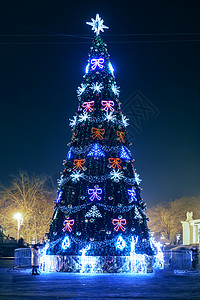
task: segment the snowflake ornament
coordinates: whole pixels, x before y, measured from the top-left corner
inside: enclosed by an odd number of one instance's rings
[[[98,218],[102,218],[102,216],[98,209],[96,205],[93,205],[90,210],[86,213],[85,217],[89,217],[96,218],[94,217]]]
[[[80,97],[85,90],[87,86],[86,84],[81,84],[81,87],[78,87],[77,91],[77,95]]]
[[[116,84],[112,84],[111,88],[114,94],[118,97],[119,97],[120,90],[119,86],[118,88]]]
[[[139,174],[135,172],[135,182],[139,185],[142,180],[139,178],[141,176]]]
[[[71,177],[73,182],[77,182],[80,181],[80,178],[83,178],[84,174],[80,172],[82,171],[79,170],[77,171],[73,171],[71,175],[69,176]]]
[[[73,116],[73,119],[68,119],[70,120],[70,124],[68,124],[72,127],[76,126],[77,120],[77,116]]]
[[[99,17],[99,14],[96,14],[96,18],[95,20],[92,18],[91,17],[92,22],[86,22],[86,24],[92,26],[92,29],[96,35],[99,35],[100,31],[104,32],[104,29],[106,29],[110,28],[104,25],[103,24],[104,20]]]
[[[142,216],[137,207],[135,207],[135,218],[141,220],[142,218]]]
[[[82,113],[84,114],[80,114],[78,121],[81,122],[85,122],[85,121],[90,119],[91,118],[88,113]]]
[[[122,115],[122,122],[125,127],[126,127],[130,124],[128,124],[128,120],[129,120],[126,116]]]
[[[106,112],[104,120],[110,122],[108,121],[114,122],[116,119],[116,115],[113,114],[113,112],[108,112],[110,113]]]
[[[92,83],[91,87],[89,88],[93,90],[93,93],[96,93],[94,92],[100,93],[101,92],[103,88],[103,84],[101,83],[95,82],[97,83]]]
[[[119,170],[112,170],[110,173],[110,178],[116,182],[120,182],[118,181],[120,180],[124,177],[123,172],[118,169]]]

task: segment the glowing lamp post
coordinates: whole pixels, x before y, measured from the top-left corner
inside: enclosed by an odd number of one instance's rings
[[[23,221],[23,219],[21,213],[16,213],[14,216],[15,220],[16,218],[18,222],[17,233],[17,242],[19,239],[19,234],[20,226],[22,225]]]

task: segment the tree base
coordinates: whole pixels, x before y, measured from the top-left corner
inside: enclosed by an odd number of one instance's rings
[[[60,272],[83,273],[153,273],[153,257],[143,254],[132,254],[134,255],[126,256],[73,256],[49,255],[45,255],[41,257],[40,266],[40,271],[55,271]]]

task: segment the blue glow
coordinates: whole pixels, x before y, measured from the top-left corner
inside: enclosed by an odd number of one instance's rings
[[[39,250],[40,256],[39,255],[40,259],[39,261],[40,263],[39,267],[41,271],[46,271],[46,270],[49,266],[49,255],[46,254],[47,251],[49,247],[49,243],[47,242],[43,248]]]
[[[85,73],[88,74],[89,70],[89,63],[88,63],[85,69]]]
[[[94,256],[87,256],[85,255],[88,250],[90,250],[91,246],[90,244],[85,247],[87,248],[83,248],[82,250],[79,251],[82,253],[80,259],[81,270],[80,271],[81,273],[86,272],[94,273],[94,269],[97,264],[97,262],[98,258]]]
[[[70,148],[67,155],[67,160],[70,160],[72,157],[73,159],[72,148]]]
[[[114,69],[111,63],[109,62],[108,66],[110,71],[112,74],[113,76],[114,74]]]
[[[61,199],[61,197],[63,193],[64,192],[60,191],[56,200],[56,203],[59,203]]]
[[[119,236],[116,242],[116,248],[120,250],[122,250],[126,247],[126,243],[124,239],[123,240],[122,236]]]
[[[135,253],[135,245],[137,244],[138,240],[138,235],[137,237],[135,236],[130,237],[132,238],[131,243],[131,251],[130,255],[136,254]]]
[[[65,250],[71,246],[70,240],[68,236],[66,236],[63,241],[62,244],[62,249]]]
[[[125,147],[123,146],[122,145],[121,150],[119,156],[121,159],[130,160],[131,159]]]
[[[138,254],[134,253],[130,255],[130,263],[129,261],[130,271],[133,273],[147,273],[148,259],[148,255],[144,254]]]
[[[88,156],[98,157],[105,156],[105,154],[101,149],[101,148],[98,144],[94,144],[94,145],[91,149],[87,155]]]
[[[137,201],[135,189],[132,187],[132,189],[127,189],[128,194],[130,197],[130,202]]]
[[[138,236],[132,236],[131,244],[130,261],[130,268],[131,272],[136,273],[147,273],[147,269],[148,257],[146,254],[136,254],[135,251],[135,245],[137,244],[138,240]]]
[[[85,256],[86,253],[89,249],[90,251],[91,245],[90,244],[85,247],[87,248],[83,248],[82,250],[79,251],[82,253],[81,256]]]
[[[161,248],[163,245],[159,242],[158,242],[152,237],[151,236],[150,243],[151,241],[151,246],[154,250],[155,254],[154,257],[154,261],[153,268],[156,269],[163,269],[164,267],[164,256],[163,252]]]

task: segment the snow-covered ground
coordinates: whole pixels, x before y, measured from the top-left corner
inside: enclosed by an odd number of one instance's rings
[[[96,275],[59,273],[43,273],[39,276],[31,276],[31,269],[21,270],[12,270],[12,262],[4,262],[0,261],[0,299],[5,300],[10,299],[14,300],[23,299],[31,300],[36,299],[48,300],[53,299],[93,299],[91,300],[100,299],[149,299],[186,299],[191,300],[196,299],[200,299],[200,273],[196,272],[177,272],[166,270],[162,271],[158,271],[153,274],[142,275],[124,274],[100,274]]]

